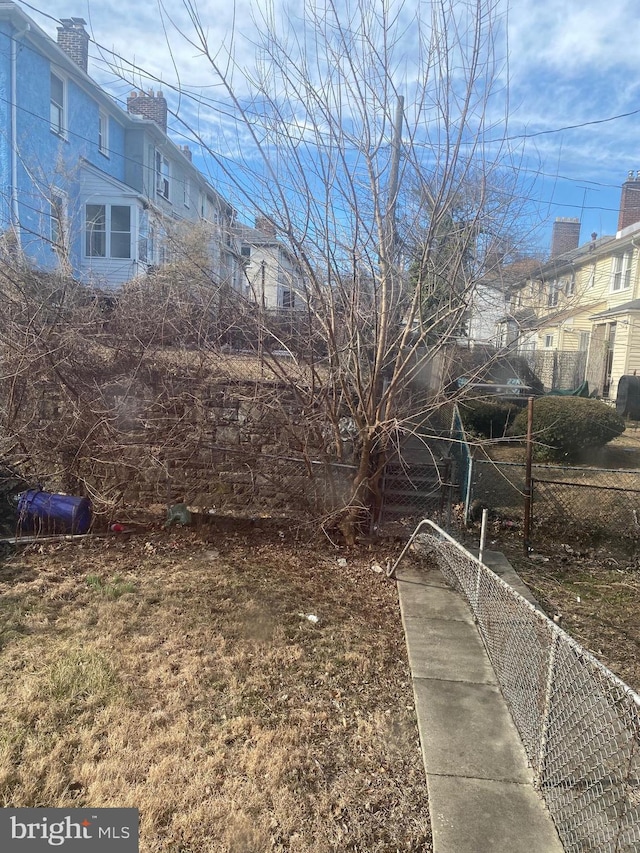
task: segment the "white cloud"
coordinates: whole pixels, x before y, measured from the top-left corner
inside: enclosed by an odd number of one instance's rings
[[[602,119],[638,108],[637,46],[640,41],[640,11],[635,0],[545,0],[510,0],[497,0],[509,25],[510,135],[529,134]],[[208,59],[189,41],[195,30],[182,0],[166,1],[167,11],[155,0],[84,0],[79,9],[72,0],[47,0],[46,12],[54,17],[84,16],[96,41],[140,66],[163,82],[174,109],[179,104],[170,87],[179,85],[207,99],[203,106],[183,97],[179,110],[189,125],[197,126],[208,140],[218,139],[223,128],[234,127],[224,110],[226,99],[223,91],[215,82]],[[630,168],[640,167],[637,149],[639,116],[536,137],[525,143],[531,154],[529,167],[553,175],[559,173],[575,180],[573,185],[566,183],[541,184],[540,196],[553,202],[552,215],[574,215],[572,209],[561,210],[562,200],[587,179],[618,185]],[[301,14],[302,2],[259,0],[251,13],[251,0],[223,3],[201,0],[199,22],[216,59],[224,63],[227,54],[232,51],[241,72],[252,65],[257,36],[253,24],[254,16]],[[398,34],[409,43],[416,35],[408,23],[415,9],[425,21],[429,17],[429,3],[425,1],[404,5]],[[115,83],[113,89],[123,101],[131,84],[157,88],[157,81],[134,74],[124,83]],[[113,78],[107,67],[108,53],[89,70],[101,83]],[[614,214],[604,209],[615,203],[609,200],[600,204],[604,231],[614,229]],[[26,8],[27,13],[55,38],[55,23]],[[398,68],[411,75],[412,50],[405,50],[406,62],[400,57]],[[502,117],[497,113],[496,136],[500,137]],[[91,45],[91,56],[99,57],[97,46]]]

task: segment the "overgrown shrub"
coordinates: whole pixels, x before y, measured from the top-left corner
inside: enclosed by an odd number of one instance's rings
[[[509,426],[515,418],[521,407],[513,402],[478,400],[460,401],[459,407],[465,430],[480,436],[490,438],[497,438],[505,435]]]
[[[536,458],[545,461],[573,461],[583,450],[600,448],[622,433],[626,427],[624,421],[612,408],[597,400],[587,398],[567,397],[543,397],[534,402],[533,429],[535,443],[534,454]],[[522,410],[516,418],[509,434],[521,436],[527,433],[527,410]]]

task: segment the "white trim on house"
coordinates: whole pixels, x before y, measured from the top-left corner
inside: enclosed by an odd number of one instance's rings
[[[67,139],[68,133],[68,78],[57,69],[55,71],[50,67],[50,116],[49,116],[51,132],[62,139]],[[57,90],[57,83],[60,83],[61,91],[54,92],[54,85]]]
[[[623,252],[616,253],[612,257],[610,285],[610,292],[615,293],[629,289],[631,285],[631,265],[633,253],[633,249],[628,249]]]
[[[143,217],[146,217],[145,202],[143,198],[128,187],[85,161],[80,171],[80,190],[78,202],[80,220],[78,229],[82,243],[80,253],[80,278],[108,288],[117,287],[146,269],[146,263],[141,264],[139,256],[139,242]],[[87,213],[95,216],[96,228],[92,235],[87,229]],[[123,236],[129,233],[128,257],[118,257],[126,253]],[[122,227],[123,220],[127,225],[124,211],[117,208],[129,209],[128,230]],[[100,207],[104,207],[104,217],[100,217]]]
[[[109,141],[109,122],[110,118],[108,113],[101,107],[99,108],[98,127],[98,151],[104,156],[108,158],[110,157]]]

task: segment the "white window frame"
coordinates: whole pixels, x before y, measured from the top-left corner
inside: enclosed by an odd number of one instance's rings
[[[170,161],[160,150],[156,149],[155,154],[155,167],[156,189],[156,195],[170,202],[170,190],[171,174]]]
[[[544,348],[547,349],[553,349],[554,345],[554,334],[547,334],[545,335],[545,339]]]
[[[576,279],[575,272],[567,280],[566,285],[565,296],[571,296],[575,295],[575,291]]]
[[[279,297],[279,307],[284,310],[295,310],[296,306],[296,294],[294,288],[288,285],[281,285]],[[287,299],[285,301],[285,295],[287,295]]]
[[[66,78],[57,72],[50,70],[50,128],[51,132],[60,137],[66,139],[67,135],[67,82]],[[62,103],[58,103],[54,98],[53,91],[53,82],[54,78],[59,81],[62,87]]]
[[[134,259],[134,250],[133,252],[136,209],[134,205],[128,204],[118,204],[110,202],[91,202],[84,205],[84,257],[90,260],[100,259],[107,260],[128,261]],[[129,208],[129,231],[114,231],[112,227],[112,216],[113,208]],[[129,253],[125,256],[112,254],[112,244],[114,235],[125,234],[129,233]],[[89,207],[104,208],[104,229],[90,229],[89,224]],[[104,255],[92,251],[91,237],[92,233],[104,233]]]
[[[610,292],[620,292],[629,289],[631,284],[631,264],[632,254],[631,250],[627,250],[626,252],[614,255],[613,254],[612,261],[610,287]]]
[[[100,153],[106,157],[109,157],[109,115],[104,110],[100,109],[99,111],[98,126],[98,149]]]
[[[555,279],[550,285],[548,293],[547,303],[547,307],[555,307],[558,305],[560,288],[560,283]]]
[[[49,235],[52,249],[57,252],[66,252],[68,249],[68,230],[67,226],[68,212],[68,196],[64,191],[55,187],[51,189],[50,198],[50,212]]]
[[[183,203],[185,208],[190,208],[191,202],[190,198],[191,192],[191,182],[189,177],[185,177],[183,185]]]

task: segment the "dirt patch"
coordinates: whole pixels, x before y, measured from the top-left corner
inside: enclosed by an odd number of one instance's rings
[[[425,781],[395,587],[371,566],[393,556],[378,549],[347,552],[291,541],[289,529],[212,535],[159,533],[49,545],[7,555],[0,569],[2,604],[0,633],[0,804],[7,806],[119,806],[140,808],[142,852],[262,851],[425,851],[431,849]]]

